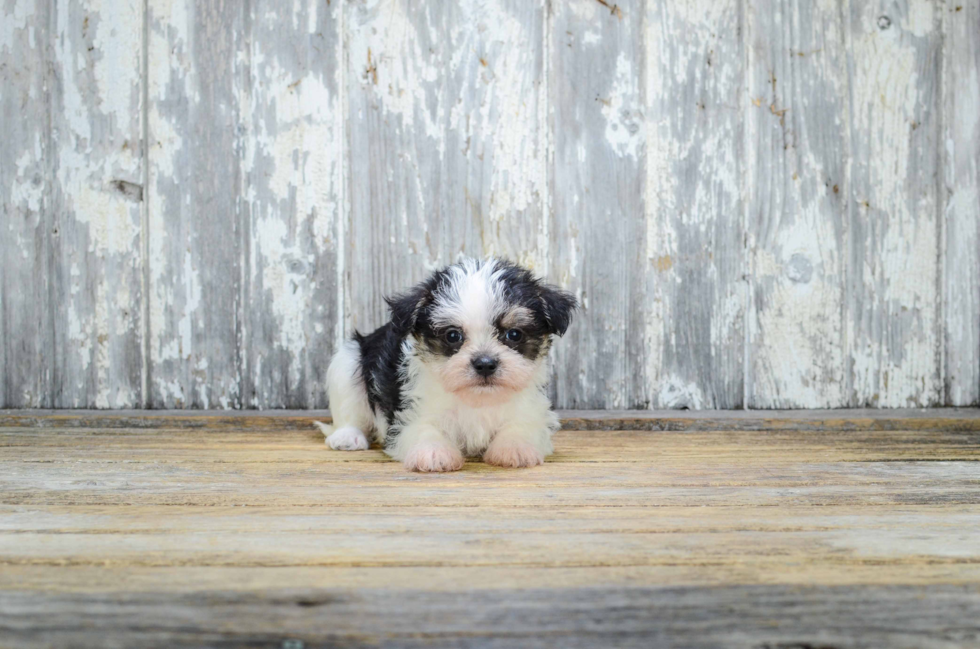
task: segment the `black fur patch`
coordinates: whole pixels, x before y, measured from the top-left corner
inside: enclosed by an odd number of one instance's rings
[[[389,425],[394,422],[395,413],[403,408],[401,385],[399,370],[404,360],[404,355],[401,348],[404,337],[396,329],[394,324],[390,322],[367,335],[355,332],[354,337],[360,348],[361,373],[365,385],[369,403],[375,413],[384,413]]]
[[[562,336],[570,325],[572,313],[577,306],[575,298],[570,294],[535,278],[530,271],[510,262],[503,261],[498,264],[504,271],[501,273],[505,299],[510,305],[523,307],[533,314],[533,323],[520,327],[525,335],[523,340],[515,344],[508,343],[503,337],[506,331],[500,318],[496,324],[503,341],[516,349],[526,357],[533,359],[538,357],[542,349],[546,353],[550,345],[544,344],[551,335]]]

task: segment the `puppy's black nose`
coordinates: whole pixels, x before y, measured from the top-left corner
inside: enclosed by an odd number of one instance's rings
[[[498,366],[498,359],[485,355],[481,355],[473,358],[471,362],[474,369],[481,376],[487,378],[494,374]]]

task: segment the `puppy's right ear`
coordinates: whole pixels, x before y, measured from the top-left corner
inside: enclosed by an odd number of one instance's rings
[[[414,331],[418,318],[419,313],[424,306],[430,294],[429,290],[423,283],[406,292],[385,298],[390,310],[390,320],[395,331],[401,335],[406,335]]]

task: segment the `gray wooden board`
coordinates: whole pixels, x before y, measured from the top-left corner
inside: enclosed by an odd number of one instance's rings
[[[52,407],[51,363],[54,351],[49,292],[49,231],[54,208],[52,190],[55,158],[49,125],[53,79],[50,70],[54,14],[49,2],[37,2],[36,7],[29,4],[16,14],[5,8],[0,57],[0,96],[3,120],[0,124],[3,145],[0,149],[0,200],[2,204],[2,223],[0,227],[0,350],[0,407]]]
[[[551,96],[554,136],[554,225],[551,231],[551,277],[575,293],[581,308],[566,338],[557,348],[553,392],[558,403],[570,407],[628,408],[634,404],[631,379],[645,376],[644,356],[633,356],[627,346],[629,335],[631,283],[644,276],[637,268],[642,243],[641,226],[644,159],[643,99],[641,90],[643,3],[632,0],[609,5],[588,0],[555,3],[551,34]]]
[[[544,1],[511,0],[416,4],[405,0],[374,0],[347,4],[347,70],[350,196],[350,215],[346,261],[348,330],[369,331],[386,322],[387,310],[383,297],[406,289],[436,268],[456,261],[460,254],[477,257],[497,255],[523,262],[541,272],[547,272],[546,187],[543,69]]]
[[[244,256],[248,225],[241,158],[245,131],[242,98],[248,79],[244,44],[247,24],[246,5],[237,2],[181,0],[148,0],[148,149],[149,183],[147,190],[149,275],[148,372],[149,382],[148,407],[242,407]]]
[[[343,133],[341,95],[340,13],[345,3],[305,0],[287,9],[276,2],[254,2],[249,5],[248,79],[245,112],[244,183],[249,220],[243,262],[246,275],[242,317],[242,406],[272,408],[306,408],[326,406],[325,373],[338,337],[344,333],[336,294],[343,289],[338,273],[338,259],[343,239]]]
[[[4,250],[2,300],[3,375],[0,406],[125,407],[141,402],[141,302],[140,211],[142,199],[141,137],[142,3],[134,0],[93,3],[80,0],[68,3],[22,3],[9,19],[11,41],[4,46],[4,105]]]
[[[744,102],[748,238],[751,260],[752,291],[750,305],[747,380],[748,408],[835,407],[845,401],[844,314],[843,285],[847,227],[847,139],[846,120],[849,93],[844,26],[837,4],[769,0],[746,4],[749,89]]]
[[[980,1],[946,3],[940,6],[943,12],[944,38],[943,77],[945,120],[943,138],[945,185],[945,264],[944,268],[945,400],[946,405],[974,404],[980,397],[980,152],[980,20]]]
[[[966,648],[980,643],[980,595],[975,586],[887,586],[819,587],[762,585],[673,588],[616,588],[481,590],[445,593],[374,590],[321,589],[254,592],[217,591],[169,595],[142,593],[55,593],[7,591],[0,593],[0,631],[11,646],[146,647],[214,646],[309,647],[555,647],[741,647],[748,648],[849,647]]]
[[[53,83],[52,136],[56,151],[53,221],[50,226],[51,265],[48,269],[54,321],[54,340],[51,402],[58,407],[120,408],[142,400],[142,261],[141,257],[142,159],[142,42],[143,6],[142,0],[85,1],[56,4],[57,21]]]
[[[905,430],[972,431],[980,430],[980,409],[945,408],[925,410],[890,409],[764,411],[721,411],[709,412],[668,410],[650,411],[608,411],[562,410],[558,412],[563,428],[575,430],[701,430],[811,430]],[[0,411],[0,426],[26,428],[104,428],[108,429],[185,428],[198,429],[215,428],[301,430],[313,431],[313,420],[330,421],[330,411],[316,410],[237,411],[114,411],[110,412],[77,410],[70,411],[36,410]]]
[[[642,253],[629,261],[626,274],[644,278],[630,296],[631,326],[627,336],[627,358],[637,358],[642,372],[631,368],[633,392],[645,394],[643,399],[634,398],[629,407],[684,408],[736,408],[744,406],[746,279],[745,234],[742,191],[744,150],[759,144],[743,142],[740,103],[744,86],[743,41],[739,1],[731,0],[687,4],[666,0],[647,3],[644,30],[646,168],[643,189],[646,228],[640,232]]]
[[[847,278],[848,406],[911,407],[936,405],[942,402],[940,297],[943,293],[939,275],[940,231],[938,190],[940,185],[942,4],[912,0],[899,3],[862,0],[851,3],[845,19],[848,44],[848,71],[851,90],[849,124],[850,151],[849,226],[851,238]]]

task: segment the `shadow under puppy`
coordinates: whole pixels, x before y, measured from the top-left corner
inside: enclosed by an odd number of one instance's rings
[[[545,392],[548,376],[546,358],[554,335],[564,335],[577,302],[571,295],[536,279],[530,271],[508,261],[467,259],[440,270],[404,294],[387,299],[391,321],[368,335],[355,334],[333,357],[327,375],[329,400],[334,426],[316,422],[333,450],[367,450],[371,434],[392,458],[403,461],[406,468],[419,472],[460,470],[466,456],[482,455],[485,462],[505,467],[528,467],[538,465],[554,451],[550,438],[559,425]]]

